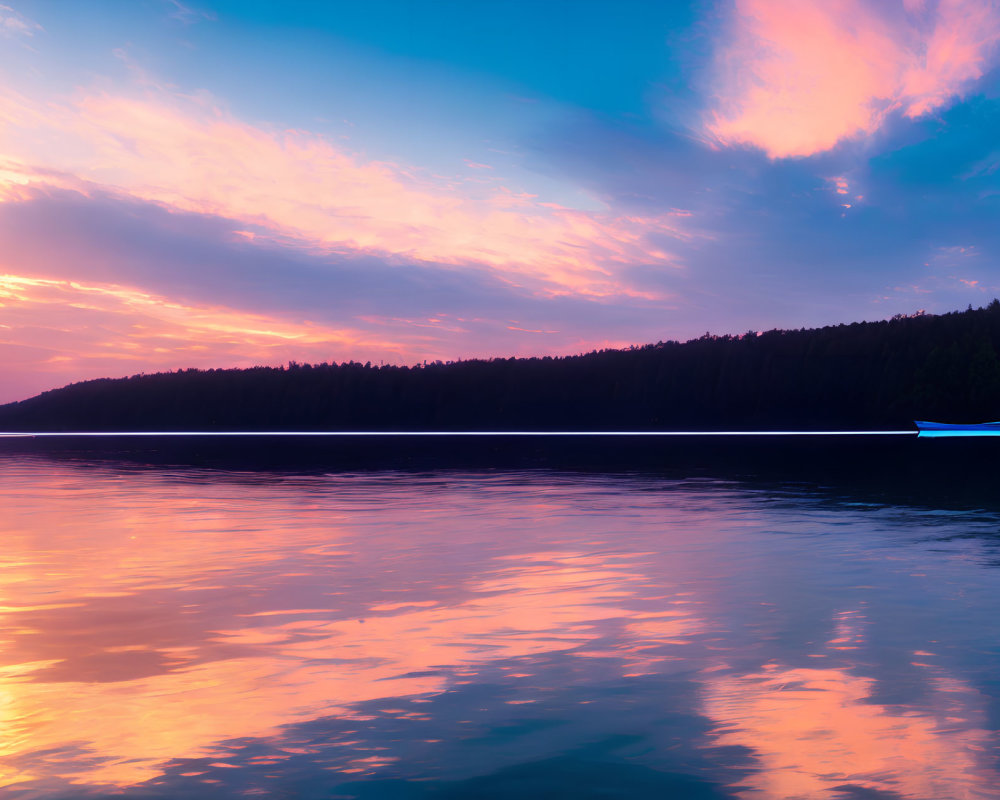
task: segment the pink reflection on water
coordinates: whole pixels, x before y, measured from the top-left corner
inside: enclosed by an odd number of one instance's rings
[[[947,660],[953,653],[921,631],[905,640],[904,660],[922,699],[897,706],[880,699],[873,674],[895,678],[899,665],[879,666],[872,633],[876,622],[904,620],[897,607],[869,602],[871,583],[895,581],[893,604],[923,579],[940,586],[946,559],[900,548],[891,536],[882,557],[876,533],[852,538],[843,525],[869,512],[782,503],[723,487],[657,486],[563,476],[294,476],[101,469],[0,461],[0,643],[0,786],[69,779],[81,787],[128,787],[169,774],[224,784],[237,766],[281,768],[326,747],[338,753],[317,768],[357,778],[407,770],[407,751],[373,723],[387,717],[439,749],[410,771],[413,776],[435,758],[453,768],[456,741],[481,736],[479,769],[496,769],[494,733],[530,719],[570,732],[551,736],[549,754],[559,755],[616,731],[636,732],[651,766],[663,770],[682,746],[705,754],[736,745],[751,750],[759,768],[738,787],[746,797],[819,797],[843,784],[905,796],[986,797],[993,776],[980,752],[994,743],[975,684]],[[983,573],[962,572],[964,591],[992,586]],[[310,734],[321,719],[336,721],[338,735]],[[507,754],[511,764],[540,757],[531,749]],[[267,750],[235,751],[232,741],[251,741]],[[479,705],[491,705],[488,721],[473,721]],[[717,726],[704,739],[706,718]]]
[[[637,613],[627,605],[649,582],[643,571],[649,552],[596,554],[568,549],[531,550],[531,537],[499,550],[489,537],[470,541],[464,528],[478,520],[423,505],[417,496],[381,507],[343,495],[333,504],[320,487],[259,482],[202,484],[137,475],[89,481],[85,473],[58,470],[45,482],[30,474],[33,501],[12,502],[4,527],[0,603],[2,729],[0,787],[57,775],[81,784],[125,787],[154,778],[166,761],[216,756],[227,739],[272,736],[288,725],[330,715],[362,719],[354,707],[367,701],[431,694],[475,680],[483,666],[504,659],[523,659],[524,676],[532,676],[530,657],[579,649],[613,633],[607,654],[621,656],[623,665],[652,663],[641,652],[658,640],[682,641],[702,628],[693,606],[659,600],[660,611]],[[389,757],[360,756],[345,772],[367,774],[391,762]],[[69,754],[32,767],[24,767],[23,755],[45,750]],[[473,558],[469,565],[447,566],[457,547]]]
[[[996,772],[983,756],[983,751],[995,746],[996,735],[984,729],[984,698],[961,680],[942,674],[929,676],[930,697],[923,707],[879,703],[873,698],[876,681],[844,668],[794,668],[771,662],[758,672],[743,675],[707,674],[702,705],[706,714],[717,722],[713,744],[748,747],[760,767],[738,787],[741,798],[800,798],[825,797],[839,787],[849,786],[911,798],[995,798]]]

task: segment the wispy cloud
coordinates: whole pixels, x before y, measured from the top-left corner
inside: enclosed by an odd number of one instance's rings
[[[399,255],[440,264],[480,265],[515,285],[544,294],[581,294],[598,297],[635,294],[617,272],[624,265],[672,263],[664,252],[663,237],[685,238],[685,220],[672,212],[641,216],[585,211],[538,201],[529,194],[513,194],[499,178],[487,182],[438,178],[412,166],[363,159],[321,136],[307,131],[265,128],[238,120],[207,94],[185,95],[149,85],[142,97],[82,92],[71,102],[38,104],[5,92],[0,95],[0,147],[23,165],[37,163],[174,208],[242,220],[276,236],[329,251]],[[650,234],[661,236],[656,246],[649,243]],[[45,182],[46,177],[35,173],[31,180]]]
[[[21,14],[9,6],[0,4],[0,36],[8,37],[32,37],[38,31],[43,30],[41,25]]]
[[[830,149],[844,139],[874,132],[892,111],[914,118],[942,107],[983,75],[994,57],[1000,36],[1000,7],[995,0],[939,0],[872,3],[861,0],[736,0],[728,34],[723,37],[719,53],[718,104],[707,121],[708,133],[724,145],[751,145],[762,148],[771,158],[807,156]]]
[[[9,372],[0,402],[10,401],[70,380],[190,367],[249,366],[260,364],[279,364],[289,360],[311,360],[317,362],[351,358],[386,358],[402,360],[413,356],[399,340],[381,341],[372,331],[286,320],[274,315],[256,314],[219,306],[190,305],[138,290],[117,285],[0,274],[0,351]],[[27,369],[19,369],[13,354],[20,348],[28,358]]]
[[[566,353],[698,334],[837,322],[870,314],[872,297],[892,286],[932,286],[919,303],[936,312],[998,284],[989,272],[1000,251],[995,202],[1000,193],[996,138],[1000,107],[990,94],[954,103],[990,65],[997,31],[995,3],[837,0],[734,0],[731,28],[721,39],[719,96],[710,136],[644,119],[547,106],[494,148],[454,135],[445,145],[406,131],[406,115],[435,110],[392,107],[405,148],[354,127],[349,138],[249,119],[207,92],[178,89],[175,75],[147,73],[144,46],[114,51],[126,68],[67,94],[47,94],[38,82],[0,82],[0,272],[35,282],[0,310],[0,356],[8,399],[72,379],[160,368],[356,358],[402,362],[514,354]],[[934,266],[935,285],[923,264],[955,243],[976,243],[978,259]],[[370,156],[376,148],[424,155],[429,166]],[[878,152],[835,144],[877,130]],[[196,14],[192,6],[159,0],[154,16]],[[912,309],[911,295],[898,294],[877,310],[880,315]],[[267,97],[240,106],[268,120]],[[18,45],[56,45],[54,30]],[[273,64],[276,87],[297,77]],[[298,117],[324,127],[312,106]],[[201,29],[215,37],[229,34],[221,25]],[[78,73],[63,75],[58,85],[73,85]],[[227,86],[208,70],[204,82]],[[291,103],[273,116],[297,113]]]
[[[213,12],[194,8],[176,0],[166,0],[171,8],[169,16],[187,25],[196,23],[200,21],[213,21],[217,18]]]
[[[516,287],[486,270],[367,255],[332,253],[284,244],[222,217],[182,211],[104,190],[69,177],[49,174],[50,181],[77,182],[75,188],[31,185],[10,186],[0,208],[0,274],[7,273],[0,299],[0,360],[6,367],[0,402],[17,399],[70,380],[192,366],[221,367],[301,361],[366,360],[405,364],[459,358],[580,352],[662,338],[664,305],[638,299],[615,303],[585,296],[538,296]]]

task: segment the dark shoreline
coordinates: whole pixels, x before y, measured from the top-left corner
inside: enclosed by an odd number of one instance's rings
[[[149,468],[167,467],[293,473],[459,470],[478,471],[540,470],[581,473],[638,474],[674,479],[705,478],[778,484],[804,484],[884,499],[876,501],[969,507],[1000,506],[1000,438],[919,439],[915,436],[776,436],[608,437],[496,437],[336,437],[315,439],[166,437],[0,439],[0,458],[24,456],[94,464],[104,462]]]
[[[853,430],[911,428],[913,419],[974,423],[994,419],[1000,406],[1000,300],[986,308],[941,315],[734,336],[708,336],[682,343],[660,342],[626,350],[605,350],[565,357],[501,358],[418,365],[411,367],[348,363],[181,371],[83,381],[0,407],[0,431],[192,430],[670,430]]]

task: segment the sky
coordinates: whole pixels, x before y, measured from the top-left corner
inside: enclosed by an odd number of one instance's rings
[[[355,361],[400,364],[472,358],[570,354],[703,335],[805,327],[985,305],[1000,291],[1000,0],[726,0],[719,2],[620,0],[366,0],[362,1],[0,0],[0,403],[77,381],[177,369]]]

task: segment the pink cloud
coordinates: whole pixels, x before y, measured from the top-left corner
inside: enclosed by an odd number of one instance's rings
[[[995,2],[964,2],[960,0],[939,0],[937,21],[930,34],[922,43],[924,47],[923,56],[908,67],[903,77],[902,93],[906,116],[915,117],[941,107],[967,83],[982,76],[988,65],[988,60],[1000,36],[1000,9]]]
[[[380,358],[403,362],[416,360],[422,349],[398,334],[389,340],[370,329],[355,327],[338,328],[217,306],[197,306],[175,302],[161,296],[112,284],[93,284],[7,274],[0,276],[0,357],[7,375],[0,402],[8,402],[73,380],[193,367],[243,367],[299,360],[325,361]]]
[[[512,193],[498,184],[440,179],[409,166],[363,159],[317,134],[248,124],[232,116],[208,95],[187,96],[149,85],[141,98],[102,93],[82,93],[72,102],[36,102],[0,89],[0,152],[7,154],[6,185],[28,182],[66,182],[73,177],[181,210],[219,215],[272,231],[275,236],[326,250],[402,255],[420,261],[491,270],[508,283],[542,294],[578,294],[597,297],[632,294],[615,267],[670,262],[661,248],[647,245],[648,233],[687,238],[674,214],[634,217],[548,206],[526,193]],[[45,173],[30,166],[45,165]]]
[[[827,150],[845,139],[874,132],[892,110],[913,118],[942,107],[986,72],[1000,37],[1000,9],[994,0],[941,0],[927,3],[908,0],[877,4],[858,0],[736,0],[729,32],[719,51],[718,106],[707,122],[708,133],[725,145],[747,144],[760,147],[772,158],[806,156]]]
[[[634,343],[631,339],[586,338],[586,323],[568,325],[561,331],[512,324],[503,318],[465,318],[446,313],[407,318],[360,315],[336,322],[303,320],[300,312],[256,312],[218,303],[183,301],[134,287],[93,280],[54,278],[0,270],[0,360],[6,377],[0,390],[0,403],[14,401],[73,381],[186,368],[224,368],[282,364],[292,360],[313,363],[353,360],[392,364],[406,364],[492,356],[500,349],[505,355],[536,356],[552,352],[577,353]]]
[[[562,296],[569,302],[617,300],[645,310],[665,295],[635,290],[629,276],[641,264],[678,266],[668,240],[691,238],[689,211],[637,216],[577,209],[546,202],[527,188],[508,189],[501,174],[487,180],[435,175],[416,167],[362,158],[322,135],[241,121],[206,94],[185,95],[144,78],[132,95],[80,90],[72,99],[28,97],[0,84],[0,205],[25,206],[64,189],[98,204],[101,198],[151,203],[169,211],[210,215],[235,221],[228,235],[251,246],[295,248],[308,259],[317,254],[315,284],[328,290],[337,280],[335,264],[366,254],[388,258],[394,269],[458,273],[455,285],[494,286],[522,299]],[[75,380],[190,367],[233,367],[301,361],[369,360],[403,364],[484,356],[582,352],[653,337],[660,328],[624,338],[590,340],[585,322],[566,324],[535,312],[513,327],[487,307],[484,319],[465,320],[443,314],[374,317],[349,312],[323,313],[321,323],[304,322],[289,311],[247,311],[239,306],[253,302],[218,289],[225,276],[213,274],[213,290],[186,295],[128,265],[105,244],[81,242],[80,260],[101,266],[84,277],[68,271],[66,254],[25,245],[29,235],[12,232],[0,267],[0,335],[0,361],[8,372],[1,403]]]

